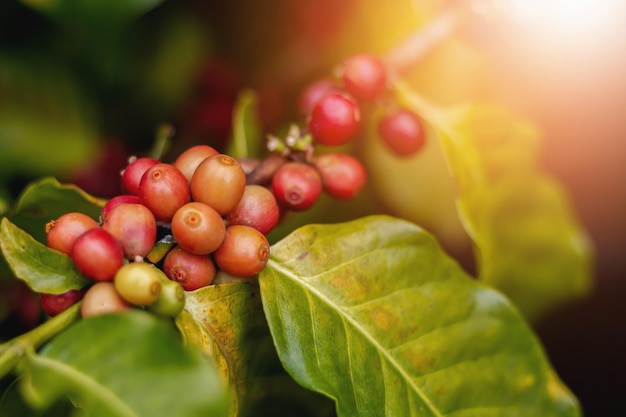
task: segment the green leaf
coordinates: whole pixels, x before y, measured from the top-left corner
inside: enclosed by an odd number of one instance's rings
[[[280,358],[288,372],[302,385],[336,399],[338,416],[408,416],[493,417],[580,416],[578,403],[552,370],[538,341],[528,326],[504,296],[472,279],[442,251],[433,237],[412,223],[384,216],[372,216],[336,225],[310,225],[299,229],[273,246],[270,261],[259,277],[263,305]]]
[[[105,201],[91,196],[75,185],[59,183],[55,178],[46,177],[31,183],[23,189],[9,216],[10,220],[29,233],[40,242],[45,243],[46,239],[45,224],[51,220],[56,219],[67,212],[80,212],[88,215],[98,221],[100,213]]]
[[[227,402],[226,391],[219,378],[216,369],[198,352],[185,348],[170,321],[139,310],[134,310],[121,314],[104,315],[82,320],[52,340],[38,355],[31,353],[26,356],[22,369],[21,388],[25,398],[33,407],[44,407],[67,395],[77,407],[83,410],[85,416],[112,417],[187,417],[225,416]]]
[[[91,281],[80,273],[76,268],[71,258],[67,255],[49,248],[45,245],[33,239],[33,237],[15,225],[7,218],[3,218],[0,224],[0,248],[5,259],[16,277],[23,281],[35,292],[57,294],[65,292],[71,289],[79,289],[84,287]]]
[[[251,90],[242,90],[239,95],[233,111],[233,135],[226,153],[237,158],[258,157],[261,150],[259,144],[263,143],[261,135],[262,131],[256,110],[257,102],[257,96],[255,92]]]
[[[301,388],[287,375],[279,362],[263,312],[258,285],[254,283],[232,283],[209,286],[186,294],[186,304],[183,312],[175,321],[187,344],[200,348],[218,366],[223,379],[232,390],[230,416],[246,416],[265,408],[268,399],[276,397],[278,402],[289,399],[305,414],[312,409],[329,408],[328,403],[316,396],[311,400],[312,393]]]
[[[536,127],[530,122],[504,107],[476,103],[463,105],[445,111],[432,105],[400,83],[398,91],[401,100],[425,119],[436,131],[452,175],[458,186],[457,210],[464,227],[476,245],[480,280],[506,293],[529,318],[534,320],[559,306],[588,294],[592,283],[592,244],[570,205],[567,194],[558,181],[541,171],[538,162],[540,135]]]

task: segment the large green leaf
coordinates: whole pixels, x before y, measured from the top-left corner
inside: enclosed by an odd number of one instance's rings
[[[474,103],[443,110],[424,100],[404,85],[398,84],[399,97],[403,103],[421,115],[436,131],[451,173],[458,186],[457,210],[465,229],[475,243],[479,267],[479,279],[506,293],[529,318],[536,319],[553,309],[588,293],[592,283],[592,246],[570,205],[566,192],[556,180],[540,169],[538,162],[540,135],[535,126],[505,107]]]
[[[336,225],[310,225],[299,229],[273,246],[270,261],[259,277],[263,305],[280,359],[294,378],[304,386],[336,399],[339,417],[378,416],[521,417],[580,416],[578,403],[552,370],[537,339],[516,310],[503,295],[471,278],[442,251],[433,237],[412,223],[384,216],[372,216]]]
[[[187,343],[203,350],[219,367],[223,380],[229,385],[232,395],[230,416],[248,416],[267,411],[272,399],[285,402],[284,407],[288,404],[301,415],[307,415],[314,410],[319,411],[332,410],[332,405],[312,393],[301,388],[286,374],[277,357],[262,308],[258,285],[254,283],[234,283],[214,285],[187,293],[185,309],[175,322]]]
[[[25,398],[33,406],[44,407],[67,395],[83,411],[85,416],[112,417],[187,417],[225,416],[228,401],[225,388],[220,379],[214,366],[198,352],[184,347],[178,333],[169,321],[139,310],[133,310],[124,314],[104,315],[82,320],[52,340],[38,355],[31,353],[26,356],[22,369],[21,387]]]
[[[7,218],[3,218],[0,224],[0,246],[3,256],[15,276],[26,283],[34,292],[43,293],[61,294],[71,289],[79,289],[84,287],[91,281],[80,273],[76,268],[71,258],[65,254],[52,249],[37,241],[30,235],[15,225]]]

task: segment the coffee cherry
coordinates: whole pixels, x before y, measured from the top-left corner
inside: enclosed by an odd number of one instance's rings
[[[57,250],[68,255],[72,253],[72,246],[78,237],[90,229],[98,228],[98,223],[93,219],[87,215],[79,212],[72,212],[61,215],[58,219],[50,221],[46,224],[45,229],[47,234],[46,238],[47,244],[50,248]]]
[[[351,57],[344,61],[340,69],[340,74],[345,90],[358,100],[366,101],[375,99],[382,95],[386,89],[387,75],[386,70],[382,62],[377,56],[369,54],[359,54]]]
[[[134,305],[141,306],[146,306],[151,304],[156,301],[161,291],[162,285],[160,278],[161,271],[153,265],[145,262],[133,262],[124,265],[116,273],[114,279],[114,284],[117,291],[123,299]]]
[[[359,126],[360,116],[360,112],[358,107],[354,101],[344,95],[335,93],[327,95],[321,98],[314,107],[308,121],[308,128],[315,142],[321,145],[330,146],[338,146],[347,143],[356,133]]]
[[[201,162],[194,173],[191,182],[191,193],[194,201],[198,201],[206,204],[212,207],[221,215],[225,215],[234,209],[237,205],[243,194],[246,183],[246,175],[238,161],[230,156],[223,154],[219,154],[209,157]]]
[[[213,281],[216,274],[216,269],[214,264],[210,257],[206,255],[197,255],[189,252],[178,246],[170,251],[163,261],[163,270],[169,279],[176,282],[181,285],[184,290],[191,291],[210,285]]]
[[[156,219],[150,210],[145,206],[141,204],[130,204],[124,203],[115,207],[109,212],[102,225],[102,229],[108,232],[116,238],[120,243],[124,251],[125,257],[132,260],[138,257],[145,257],[150,251],[156,242],[157,230]]]
[[[131,306],[127,301],[123,299],[117,291],[113,282],[97,282],[87,290],[83,298],[81,306],[81,314],[83,318],[87,318],[103,314],[119,313],[128,310]]]
[[[217,150],[210,146],[206,145],[197,145],[189,148],[180,154],[173,165],[181,171],[189,183],[198,165],[205,159],[219,153]]]
[[[143,204],[150,209],[158,221],[169,223],[176,211],[185,204],[190,201],[190,189],[187,180],[180,170],[170,164],[164,163],[158,163],[147,170],[141,180],[139,191],[139,195]]]
[[[246,186],[242,197],[236,208],[225,217],[227,224],[232,225],[245,225],[253,227],[262,233],[267,234],[275,227],[279,220],[280,216],[280,211],[275,196],[268,188],[259,185],[251,184]]]
[[[227,226],[226,232],[226,236],[222,245],[214,252],[213,257],[215,262],[220,270],[235,276],[244,277],[250,277],[258,274],[265,266],[269,258],[270,248],[267,238],[257,230],[251,227],[242,225]]]
[[[425,132],[422,122],[416,114],[406,109],[400,109],[388,113],[381,118],[378,124],[378,132],[383,141],[392,152],[399,156],[409,156],[417,152],[424,145],[425,139]]]
[[[145,172],[151,167],[160,162],[153,158],[145,157],[139,158],[131,157],[127,166],[122,172],[121,175],[122,187],[124,191],[130,194],[138,195],[140,182]]]
[[[272,179],[271,189],[278,203],[286,209],[294,211],[301,211],[306,210],[313,206],[320,196],[322,189],[321,179],[316,169],[307,164],[295,162],[289,162],[282,165],[275,173]]]
[[[100,215],[100,219],[102,222],[105,221],[108,214],[112,209],[118,205],[125,203],[136,204],[141,204],[141,200],[138,195],[128,194],[124,194],[122,195],[114,196],[106,202],[101,211]]]
[[[161,274],[162,277],[161,282],[162,286],[161,291],[156,301],[148,306],[148,310],[154,313],[167,317],[175,317],[183,310],[186,296],[182,286],[178,283],[169,279],[163,274]]]
[[[90,278],[99,281],[108,281],[112,280],[116,272],[124,264],[124,253],[122,247],[115,237],[108,232],[100,228],[95,228],[87,231],[77,238],[73,246],[71,256],[76,267],[81,273]]]
[[[311,84],[304,89],[300,95],[298,101],[298,110],[302,115],[307,116],[310,114],[314,107],[321,98],[332,93],[340,93],[341,91],[340,87],[333,81],[329,79],[321,79]]]
[[[350,199],[356,196],[360,192],[364,185],[367,177],[365,169],[358,159],[348,154],[340,153],[323,154],[315,158],[314,164],[321,176],[324,191],[331,196],[338,199]]]
[[[53,317],[59,314],[78,302],[82,299],[86,291],[85,289],[72,289],[60,294],[56,294],[44,293],[40,294],[40,298],[39,303],[41,308],[47,316]]]
[[[177,211],[172,219],[171,226],[172,235],[178,244],[186,250],[194,254],[205,255],[215,251],[221,244],[224,238],[225,230],[224,222],[219,213],[210,206],[201,202],[190,202],[183,206]]]

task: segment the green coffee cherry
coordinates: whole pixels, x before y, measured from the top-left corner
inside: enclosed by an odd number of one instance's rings
[[[161,272],[158,268],[149,263],[141,262],[135,262],[126,264],[119,269],[115,275],[114,280],[114,285],[121,297],[133,305],[142,306],[147,306],[153,303],[157,300],[162,289],[162,282],[160,278]]]
[[[168,317],[175,317],[181,312],[185,304],[185,292],[180,284],[174,281],[170,280],[163,274],[161,282],[162,284],[160,294],[155,302],[148,306],[149,310],[157,314]]]

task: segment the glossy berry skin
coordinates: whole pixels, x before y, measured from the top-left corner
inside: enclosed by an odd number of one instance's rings
[[[341,91],[340,87],[332,79],[321,79],[309,85],[303,90],[298,99],[298,109],[301,114],[305,116],[309,115],[319,100],[325,96],[334,93],[340,93]]]
[[[161,271],[155,266],[151,264],[143,262],[134,262],[123,265],[116,273],[113,281],[116,289],[122,298],[131,304],[139,306],[148,306],[156,301],[162,289],[162,283],[160,277]]]
[[[223,219],[212,207],[201,202],[190,202],[179,209],[175,214],[171,223],[171,229],[173,237],[180,246],[189,252],[199,255],[206,255],[216,250],[221,244],[224,238],[225,232],[225,227]]]
[[[202,202],[212,207],[221,215],[225,215],[234,209],[237,205],[243,194],[246,183],[246,175],[238,161],[236,159],[224,154],[219,154],[210,157],[201,162],[197,168],[191,180],[191,192],[194,201]]]
[[[355,197],[361,190],[365,184],[367,177],[366,171],[361,162],[356,158],[348,154],[340,153],[330,153],[319,155],[314,161],[314,165],[320,174],[322,181],[324,191],[332,197],[339,199],[350,199]]]
[[[53,317],[59,314],[78,302],[82,299],[86,291],[85,289],[72,289],[60,294],[41,293],[39,303],[41,308],[47,316]]]
[[[50,221],[46,224],[45,229],[47,234],[46,238],[47,244],[50,248],[57,250],[68,255],[71,255],[73,245],[77,238],[88,230],[100,227],[97,222],[87,215],[79,212],[70,212],[60,216],[58,219]]]
[[[159,315],[167,317],[175,317],[182,311],[185,305],[186,296],[183,287],[178,283],[167,278],[166,274],[162,274],[162,281],[161,279],[162,289],[156,301],[148,306],[148,310]]]
[[[145,172],[151,167],[160,162],[153,158],[145,157],[139,158],[131,157],[127,166],[121,173],[122,189],[129,194],[139,195],[139,190],[140,182]]]
[[[246,186],[242,197],[239,203],[235,209],[224,218],[228,225],[246,225],[252,227],[267,235],[275,227],[279,220],[280,216],[280,210],[274,194],[267,188],[260,185],[252,184]]]
[[[316,169],[309,165],[297,162],[287,162],[280,167],[274,174],[272,180],[271,189],[278,203],[287,210],[296,211],[303,211],[308,209],[314,205],[320,197],[322,190],[322,185],[321,178]]]
[[[121,204],[127,203],[136,204],[141,204],[141,200],[138,195],[130,194],[125,194],[119,195],[113,197],[106,202],[101,211],[100,215],[100,219],[102,222],[105,221],[108,214],[113,208]]]
[[[81,314],[83,318],[88,318],[96,315],[119,313],[127,310],[132,307],[127,301],[123,299],[117,291],[113,282],[97,282],[88,289],[83,298],[81,306]]]
[[[225,241],[213,255],[214,260],[220,270],[238,277],[251,277],[260,273],[267,263],[270,253],[270,247],[266,237],[257,230],[251,227],[242,225],[235,225],[227,227]]]
[[[344,87],[348,93],[358,100],[369,101],[373,100],[381,96],[385,91],[387,87],[387,72],[382,62],[377,56],[369,54],[359,54],[351,57],[345,60],[340,71]]]
[[[358,130],[360,121],[360,112],[358,106],[353,100],[341,94],[334,93],[325,96],[320,99],[314,107],[308,120],[308,129],[316,143],[326,146],[338,146],[344,144],[351,140]]]
[[[144,258],[150,251],[156,243],[157,231],[157,225],[155,217],[147,207],[141,204],[129,204],[125,203],[117,206],[112,209],[102,223],[102,229],[113,235],[120,243],[122,247],[126,258],[132,260],[138,257]]]
[[[149,208],[154,215],[157,221],[169,223],[177,210],[190,201],[191,194],[188,181],[180,170],[170,164],[164,163],[158,163],[147,170],[141,180],[139,190],[139,194],[142,204]]]
[[[210,146],[206,145],[195,145],[182,152],[175,161],[173,165],[180,170],[188,181],[190,183],[194,172],[199,164],[205,159],[219,153],[217,150]]]
[[[192,291],[210,285],[213,281],[216,274],[216,269],[214,264],[210,257],[206,255],[196,255],[189,252],[178,246],[171,250],[164,259],[163,266],[163,270],[169,279],[178,283],[185,291]]]
[[[116,272],[124,264],[124,253],[122,247],[115,237],[106,231],[100,228],[95,228],[89,230],[80,236],[74,243],[71,256],[76,267],[82,274],[96,281],[108,281],[112,280]]]
[[[388,148],[395,154],[402,157],[413,155],[423,147],[425,140],[425,132],[422,122],[415,113],[405,109],[400,109],[391,112],[385,115],[379,120],[378,127],[378,132],[381,138]]]

